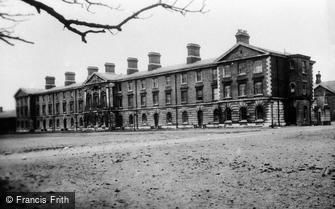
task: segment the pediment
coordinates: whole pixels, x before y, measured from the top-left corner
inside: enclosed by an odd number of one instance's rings
[[[85,83],[86,85],[89,84],[93,84],[98,83],[105,82],[107,81],[96,74],[92,74],[86,81]]]
[[[29,95],[26,93],[28,92],[26,92],[22,89],[20,88],[16,93],[14,96],[15,97],[21,97]]]
[[[237,44],[225,53],[218,58],[217,61],[233,60],[238,59],[244,58],[257,56],[260,55],[267,54],[267,51],[260,49],[244,44]]]

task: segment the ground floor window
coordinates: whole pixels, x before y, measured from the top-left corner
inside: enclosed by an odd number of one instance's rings
[[[147,124],[147,118],[146,114],[142,114],[142,124]]]
[[[83,118],[80,118],[79,121],[79,125],[82,126],[83,126]]]
[[[168,123],[172,123],[172,116],[171,112],[168,112],[166,116],[166,122]]]
[[[187,111],[184,111],[182,114],[182,123],[188,123],[188,115]]]
[[[241,107],[240,110],[240,120],[247,120],[247,108],[245,107]]]
[[[231,121],[232,119],[232,110],[230,108],[226,108],[225,111],[225,120],[227,121]]]
[[[133,115],[129,115],[129,124],[132,125],[134,124],[134,120]]]
[[[213,113],[214,121],[215,123],[219,123],[220,119],[220,111],[217,109],[215,109]]]
[[[264,110],[262,106],[261,105],[257,105],[259,106],[256,106],[255,112],[256,120],[264,120]]]

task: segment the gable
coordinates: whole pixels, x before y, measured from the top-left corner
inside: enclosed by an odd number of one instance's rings
[[[252,49],[252,48],[241,45],[235,47],[222,56],[220,60],[217,61],[231,60],[244,58],[249,57],[255,57],[253,56],[261,55],[265,54],[265,52],[258,50]]]
[[[319,96],[324,96],[335,95],[335,92],[330,91],[329,89],[324,87],[325,86],[319,85],[314,89],[314,94],[316,97]]]
[[[107,81],[96,74],[95,73],[93,74],[88,78],[84,84],[93,84],[98,83],[105,82]]]
[[[20,88],[16,93],[14,96],[15,98],[20,97],[27,96],[28,94]]]

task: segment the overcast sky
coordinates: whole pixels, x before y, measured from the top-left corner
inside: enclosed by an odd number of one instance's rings
[[[165,11],[159,8],[145,13],[143,17],[150,17],[143,20],[135,20],[124,27],[122,32],[115,35],[107,34],[91,35],[87,36],[88,44],[82,43],[80,37],[64,29],[62,25],[44,13],[30,17],[25,22],[18,24],[15,28],[16,34],[36,43],[32,45],[18,42],[13,47],[0,42],[0,105],[6,110],[15,108],[13,95],[20,87],[31,88],[44,88],[45,76],[56,76],[56,86],[64,85],[64,72],[71,71],[76,72],[76,82],[83,82],[87,75],[87,66],[98,66],[100,72],[104,71],[104,62],[115,62],[117,73],[126,73],[127,57],[137,57],[139,61],[139,71],[147,71],[148,58],[146,54],[150,51],[160,52],[162,56],[161,61],[163,66],[184,63],[186,59],[186,43],[198,43],[201,47],[200,55],[203,59],[216,57],[222,54],[235,44],[235,34],[238,28],[248,30],[250,37],[250,44],[283,52],[306,54],[316,61],[313,72],[321,71],[323,81],[328,80],[335,80],[335,21],[335,1],[331,0],[219,0],[207,0],[206,7],[210,12],[203,14],[189,14],[185,17],[176,13]],[[155,1],[145,0],[137,1],[133,0],[111,1],[114,6],[122,2],[123,11],[113,11],[105,9],[94,9],[95,14],[88,14],[77,6],[69,6],[55,5],[57,11],[63,12],[67,17],[79,18],[111,24],[115,23],[132,12]],[[14,1],[10,0],[5,8],[0,9],[16,13],[20,11],[36,13],[36,11],[18,0]],[[179,4],[183,5],[184,1],[180,0]],[[0,27],[4,27],[1,21]]]

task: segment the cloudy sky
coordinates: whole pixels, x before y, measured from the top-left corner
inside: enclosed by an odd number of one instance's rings
[[[0,42],[0,105],[6,110],[15,108],[13,95],[20,87],[33,88],[44,88],[45,76],[56,76],[56,86],[64,85],[64,72],[71,71],[76,72],[76,82],[83,82],[87,75],[87,66],[98,66],[100,71],[104,71],[104,62],[115,62],[117,73],[126,73],[127,57],[137,57],[139,61],[139,70],[147,70],[148,59],[147,54],[150,50],[162,53],[161,61],[163,66],[184,63],[186,59],[186,43],[197,43],[201,45],[201,57],[205,59],[219,56],[235,44],[235,34],[238,28],[247,30],[251,36],[250,43],[257,46],[284,52],[306,54],[316,61],[313,72],[321,71],[323,81],[328,80],[335,80],[335,21],[335,1],[331,0],[213,0],[207,0],[206,7],[209,11],[205,14],[189,14],[185,16],[176,13],[165,11],[159,8],[148,12],[143,15],[144,19],[133,21],[124,27],[122,32],[115,35],[107,34],[91,35],[87,36],[88,44],[82,43],[80,37],[64,29],[62,25],[44,13],[32,16],[15,27],[16,34],[34,42],[34,45],[17,42],[13,47]],[[94,8],[92,13],[86,13],[81,7],[58,4],[54,5],[56,10],[63,13],[68,17],[77,18],[111,24],[115,23],[138,9],[156,1],[150,0],[108,0],[113,6],[121,3],[122,11],[116,11]],[[36,11],[18,0],[9,0],[5,7],[0,8],[0,11],[37,13]],[[195,0],[193,7],[197,7],[201,1]],[[0,27],[9,26],[0,21]],[[184,5],[186,0],[180,0],[180,5]]]

